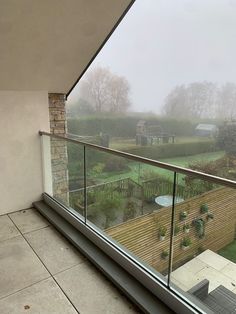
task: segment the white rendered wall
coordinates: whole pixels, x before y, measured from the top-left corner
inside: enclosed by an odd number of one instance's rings
[[[48,93],[45,91],[0,91],[0,215],[22,209],[31,207],[33,201],[40,199],[43,188],[42,157],[41,152],[39,130],[49,131]]]

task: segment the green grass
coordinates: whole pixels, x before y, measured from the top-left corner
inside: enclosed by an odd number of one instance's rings
[[[134,162],[130,162],[128,165],[131,171],[117,172],[103,172],[95,177],[103,182],[114,181],[120,179],[129,177],[130,178],[139,183],[140,176],[143,172],[150,171],[154,172],[161,176],[162,176],[171,180],[173,179],[173,172],[160,168],[152,166],[142,163]],[[171,164],[183,167],[188,167],[189,163],[196,161],[205,161],[205,162],[209,161],[216,160],[224,156],[223,150],[218,152],[200,154],[192,156],[180,157],[164,159],[160,160],[160,161]],[[183,175],[179,175],[178,179],[180,185],[182,180]]]
[[[234,241],[222,249],[218,251],[218,255],[219,254],[229,260],[235,263],[236,263],[236,240],[234,240]]]
[[[225,152],[223,151],[219,151],[215,152],[209,153],[204,153],[195,155],[182,157],[178,157],[162,159],[161,161],[164,162],[175,165],[183,167],[185,167],[192,163],[197,161],[200,162],[207,162],[216,160],[224,156]]]

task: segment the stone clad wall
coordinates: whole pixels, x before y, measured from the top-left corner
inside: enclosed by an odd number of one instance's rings
[[[66,142],[59,139],[55,139],[51,138],[51,164],[52,168],[53,190],[53,196],[67,205],[69,202],[68,173],[68,162],[67,149]],[[65,135],[67,131],[66,119],[65,104],[65,94],[57,94],[49,94],[49,103],[50,125],[50,129],[51,133],[61,135]]]

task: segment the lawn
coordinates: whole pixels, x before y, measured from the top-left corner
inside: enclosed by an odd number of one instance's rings
[[[128,177],[139,183],[140,176],[148,172],[156,173],[161,176],[171,179],[173,178],[173,172],[160,168],[141,163],[131,161],[128,165],[131,171],[126,171],[118,173],[116,172],[103,172],[97,175],[97,179],[101,180],[101,182],[107,182],[116,180]],[[220,159],[224,154],[223,150],[218,152],[200,154],[192,156],[179,157],[164,159],[160,160],[160,161],[171,164],[183,167],[188,167],[189,163],[200,161],[210,161]],[[178,178],[180,185],[183,176],[179,174]]]
[[[218,251],[218,255],[219,254],[229,260],[235,263],[236,263],[236,240],[234,240],[234,241],[222,249]]]

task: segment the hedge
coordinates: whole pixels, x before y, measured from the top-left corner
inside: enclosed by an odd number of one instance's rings
[[[158,159],[176,157],[186,156],[199,154],[204,153],[217,151],[218,149],[216,145],[214,140],[208,140],[208,141],[185,143],[166,144],[151,146],[139,146],[127,148],[123,149],[123,151],[133,154],[152,159],[156,160]]]
[[[96,135],[101,132],[109,134],[110,136],[119,137],[135,137],[136,133],[136,126],[138,122],[142,118],[136,117],[86,117],[88,118],[74,119],[68,119],[68,132],[79,135]],[[146,121],[151,124],[157,124],[161,126],[164,132],[181,136],[192,136],[196,127],[196,123],[191,122],[186,120],[179,120],[163,118],[145,118],[145,122]]]

